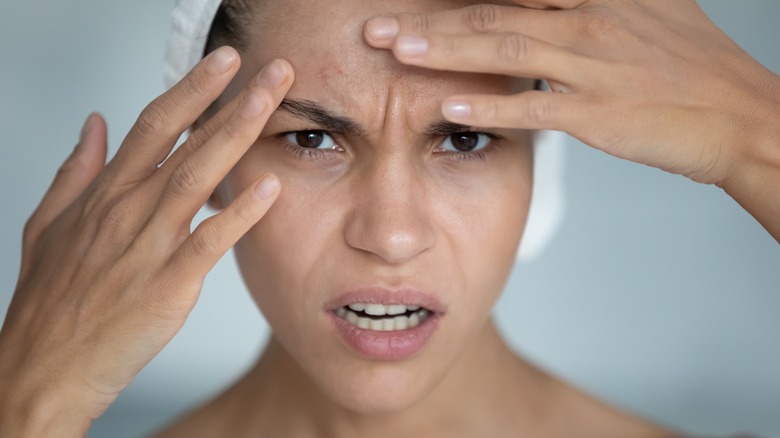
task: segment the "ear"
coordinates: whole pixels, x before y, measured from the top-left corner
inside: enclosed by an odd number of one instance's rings
[[[224,192],[224,180],[219,183],[219,184],[212,193],[209,198],[206,205],[211,208],[218,211],[224,209],[224,199],[225,201]],[[196,120],[190,128],[191,132],[193,132],[197,130],[205,123],[208,117],[205,113],[200,116]]]

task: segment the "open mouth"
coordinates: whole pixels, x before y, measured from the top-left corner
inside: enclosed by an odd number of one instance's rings
[[[367,287],[347,292],[325,305],[325,309],[333,322],[336,330],[347,345],[361,356],[377,360],[405,360],[415,355],[427,345],[437,330],[440,320],[446,315],[447,309],[434,294],[411,288],[390,290],[379,287]]]
[[[407,330],[417,327],[431,316],[432,312],[424,307],[414,305],[362,303],[354,303],[335,309],[335,314],[353,326],[366,330],[391,332]]]

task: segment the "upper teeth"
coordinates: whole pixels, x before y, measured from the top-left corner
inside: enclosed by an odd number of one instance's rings
[[[335,310],[337,316],[345,320],[352,325],[365,330],[382,331],[396,331],[409,329],[413,329],[430,317],[431,313],[429,310],[418,306],[370,304],[360,303],[357,303],[342,307]]]
[[[389,305],[369,303],[354,303],[347,306],[352,310],[358,312],[362,311],[369,315],[379,316],[386,315],[400,315],[405,313],[408,311],[415,311],[419,309],[419,306],[396,304],[389,304]]]

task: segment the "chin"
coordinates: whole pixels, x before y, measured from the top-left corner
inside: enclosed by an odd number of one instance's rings
[[[399,413],[412,407],[427,397],[438,382],[429,372],[410,369],[401,364],[380,364],[368,365],[368,369],[361,370],[357,375],[345,375],[334,378],[328,378],[324,376],[317,376],[324,380],[317,386],[332,400],[341,407],[354,413],[375,415]]]

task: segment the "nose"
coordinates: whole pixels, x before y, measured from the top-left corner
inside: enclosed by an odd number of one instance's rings
[[[389,264],[401,264],[411,260],[432,247],[435,242],[435,231],[430,220],[430,209],[422,176],[410,159],[399,154],[378,159],[371,166],[367,166],[354,181],[355,205],[348,218],[344,232],[346,242],[350,247],[372,255]]]

